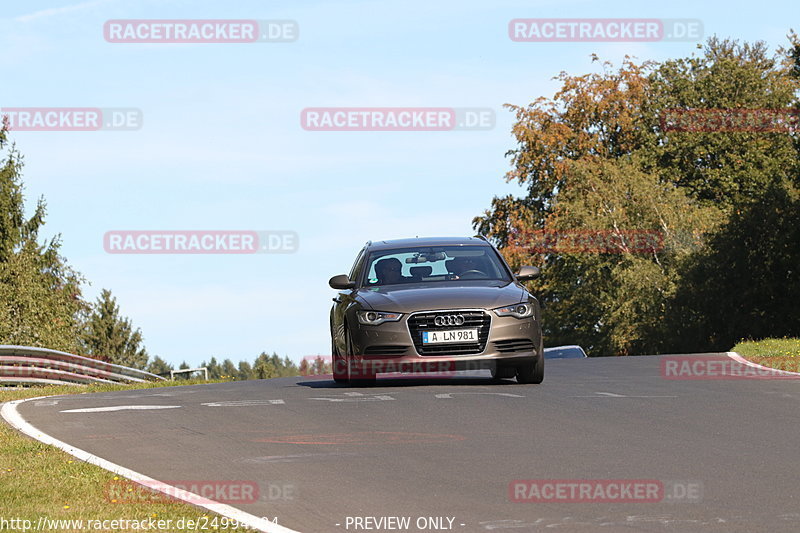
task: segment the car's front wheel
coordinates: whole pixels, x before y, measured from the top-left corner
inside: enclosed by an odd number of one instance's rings
[[[515,367],[502,364],[503,363],[498,363],[491,368],[491,376],[493,380],[498,381],[502,379],[507,379],[514,378],[516,373]]]
[[[516,374],[517,382],[521,384],[539,384],[543,382],[544,374],[544,356],[540,351],[540,354],[533,362],[518,366],[516,369]]]
[[[347,327],[345,327],[345,339],[346,351],[345,358],[349,384],[353,386],[370,386],[375,384],[376,376],[375,372],[367,373],[363,365],[358,364],[354,355],[355,351]]]
[[[339,354],[334,341],[332,339],[332,372],[333,378],[336,383],[347,383],[348,375],[347,363],[344,357]]]

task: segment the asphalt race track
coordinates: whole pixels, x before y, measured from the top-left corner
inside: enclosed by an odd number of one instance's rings
[[[275,518],[280,525],[302,532],[382,531],[771,532],[800,532],[800,463],[798,459],[800,380],[668,380],[661,377],[659,357],[548,360],[543,385],[517,385],[512,379],[494,385],[488,376],[426,379],[380,379],[374,388],[348,388],[325,378],[291,378],[60,397],[22,403],[17,410],[32,425],[51,436],[110,461],[159,480],[244,480],[259,484],[257,502],[231,504],[255,516]],[[516,480],[656,480],[664,485],[658,501],[594,502],[581,501],[511,502],[509,487]],[[168,408],[65,412],[111,406],[173,406]],[[409,527],[402,529],[386,517],[409,517]]]

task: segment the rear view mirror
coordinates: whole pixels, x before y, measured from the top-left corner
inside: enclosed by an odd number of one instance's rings
[[[345,289],[350,289],[355,287],[355,282],[351,281],[346,274],[342,274],[331,277],[329,281],[329,285],[331,288],[340,290]]]
[[[522,266],[515,276],[518,281],[526,281],[531,280],[537,278],[540,274],[540,268],[533,266]]]

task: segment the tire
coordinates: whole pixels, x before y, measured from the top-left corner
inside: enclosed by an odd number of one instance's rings
[[[514,378],[516,374],[516,368],[512,366],[505,365],[498,363],[493,367],[491,369],[491,375],[493,380],[498,381],[502,379],[507,379]]]
[[[346,358],[338,353],[334,342],[332,339],[332,373],[334,381],[341,384],[347,383],[348,377],[348,372]]]
[[[544,376],[544,356],[540,351],[540,354],[535,361],[516,367],[516,378],[518,383],[523,384],[538,384],[542,383]]]
[[[347,326],[345,324],[345,337],[346,353],[344,357],[346,361],[346,368],[348,381],[351,386],[360,387],[373,386],[376,381],[376,374],[367,375],[362,372],[358,373],[358,377],[353,377],[354,349]]]

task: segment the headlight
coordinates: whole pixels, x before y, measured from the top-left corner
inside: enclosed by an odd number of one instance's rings
[[[387,322],[399,321],[403,315],[398,313],[383,312],[377,311],[358,311],[357,314],[358,321],[362,324],[375,326]]]
[[[532,304],[527,303],[521,303],[494,309],[494,312],[499,316],[512,316],[519,319],[526,318],[533,316],[534,309]]]

